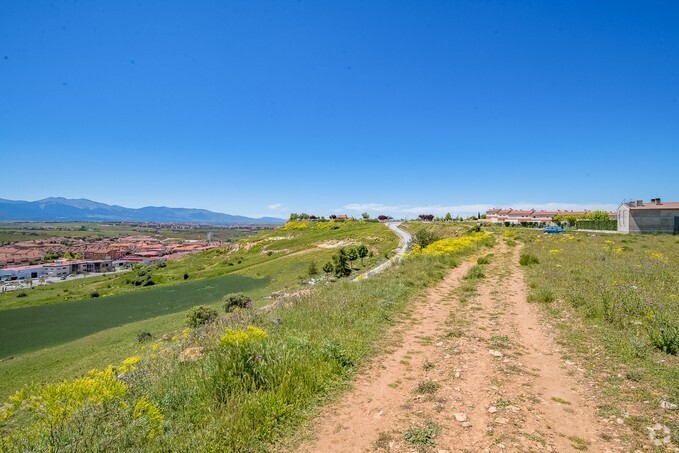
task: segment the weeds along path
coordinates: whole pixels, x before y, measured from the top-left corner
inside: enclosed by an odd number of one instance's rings
[[[368,451],[381,433],[394,430],[407,423],[411,415],[409,410],[404,410],[403,404],[412,400],[412,391],[422,374],[421,364],[425,357],[431,356],[432,340],[445,334],[445,323],[453,302],[452,293],[459,285],[463,277],[473,263],[465,262],[451,271],[436,287],[428,290],[425,296],[416,302],[404,322],[400,323],[390,334],[390,345],[382,356],[378,357],[357,379],[352,390],[318,417],[315,432],[317,441],[300,446],[300,451],[308,452],[349,451]]]
[[[527,293],[522,269],[518,264],[519,248],[509,249],[504,244],[499,246],[491,264],[483,266],[486,278],[463,280],[472,263],[467,262],[455,269],[439,284],[414,303],[409,319],[394,328],[391,348],[375,360],[366,372],[356,379],[353,389],[319,416],[314,427],[315,440],[302,445],[298,450],[306,452],[414,451],[424,449],[435,451],[625,451],[623,427],[616,424],[606,424],[597,416],[595,395],[574,364],[561,358],[562,352],[552,336],[551,327],[541,319],[537,307],[526,302]]]

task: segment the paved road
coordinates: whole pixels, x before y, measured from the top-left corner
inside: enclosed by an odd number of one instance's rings
[[[380,273],[392,266],[395,262],[399,262],[403,257],[412,241],[412,235],[406,231],[399,228],[400,222],[391,222],[387,223],[388,229],[390,229],[399,236],[399,247],[396,253],[396,255],[378,266],[360,275],[353,280],[356,281],[371,277]]]

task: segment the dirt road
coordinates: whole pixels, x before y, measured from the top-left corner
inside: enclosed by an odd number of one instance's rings
[[[468,262],[451,271],[446,278],[413,305],[409,320],[396,327],[390,334],[392,347],[356,379],[353,389],[319,416],[314,426],[315,439],[301,446],[299,452],[419,451],[621,451],[625,446],[620,437],[624,426],[604,422],[596,414],[596,399],[575,363],[562,359],[562,352],[553,337],[551,326],[542,320],[537,307],[526,302],[527,291],[522,269],[518,264],[519,248],[511,249],[503,245],[497,250],[491,264],[484,266],[486,278],[480,279],[476,293],[470,290],[471,284],[462,279],[473,263]]]

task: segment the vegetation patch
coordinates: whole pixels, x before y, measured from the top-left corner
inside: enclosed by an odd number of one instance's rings
[[[392,315],[401,312],[415,291],[443,277],[448,269],[447,258],[422,255],[413,258],[383,274],[358,283],[341,280],[332,285],[318,287],[312,295],[299,297],[292,306],[279,308],[270,312],[237,309],[213,321],[212,314],[195,316],[198,331],[173,334],[172,339],[147,343],[141,358],[112,369],[115,381],[125,386],[125,391],[100,404],[89,404],[79,407],[46,435],[33,435],[34,423],[22,416],[10,417],[0,422],[0,434],[3,450],[58,450],[68,448],[170,450],[203,450],[209,448],[230,451],[256,451],[268,449],[307,418],[314,407],[342,389],[356,367],[373,356],[378,342],[389,327]],[[438,430],[432,425],[424,425],[422,433],[409,436],[413,444],[429,445]],[[190,349],[199,350],[198,360],[178,361],[179,353]],[[426,384],[423,388],[432,391],[436,384]]]
[[[433,394],[438,391],[440,387],[440,383],[430,380],[424,380],[419,383],[416,389],[416,393],[421,394]]]
[[[528,296],[528,302],[550,303],[555,300],[555,296],[553,291],[547,288],[543,287],[531,290]]]
[[[520,257],[519,262],[521,266],[527,266],[540,263],[539,259],[534,255],[525,253],[527,254],[521,254]]]
[[[435,438],[441,431],[441,427],[433,421],[429,421],[422,425],[413,425],[406,430],[403,435],[405,441],[411,445],[416,446],[431,446],[435,445]]]

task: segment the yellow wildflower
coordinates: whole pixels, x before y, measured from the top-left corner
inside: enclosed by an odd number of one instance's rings
[[[248,326],[247,328],[240,330],[235,330],[227,329],[224,336],[220,339],[220,346],[225,347],[242,345],[247,343],[251,343],[263,340],[267,338],[268,334],[263,330],[253,326]]]
[[[133,412],[133,417],[138,418],[144,418],[149,422],[150,429],[147,436],[150,440],[162,433],[162,424],[164,420],[164,416],[163,415],[155,404],[149,401],[146,397],[142,397],[135,405]]]

